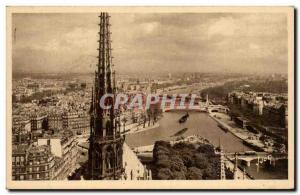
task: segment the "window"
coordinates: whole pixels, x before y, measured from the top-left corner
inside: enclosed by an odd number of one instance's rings
[[[37,177],[38,180],[40,177],[40,175],[39,174],[36,175]]]
[[[29,181],[30,180],[32,179],[32,175],[30,173],[28,176]]]
[[[17,156],[16,159],[16,165],[17,165],[21,164],[19,162],[19,156]]]
[[[22,155],[20,158],[20,164],[23,165],[24,165],[24,157]]]
[[[14,156],[12,159],[12,164],[15,165],[15,160],[16,160]]]
[[[24,180],[24,175],[20,175],[20,180]]]

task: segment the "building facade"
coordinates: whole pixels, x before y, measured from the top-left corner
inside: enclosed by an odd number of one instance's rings
[[[53,171],[54,161],[53,162],[54,157],[51,153],[50,146],[44,145],[45,146],[29,145],[31,146],[24,145],[20,145],[13,149],[12,162],[12,173],[13,171],[12,180],[48,180],[52,179],[52,175]]]
[[[67,112],[63,114],[62,119],[62,126],[64,129],[68,129],[72,130],[75,134],[87,134],[90,128],[90,117],[88,114],[88,113],[81,111],[83,112]]]
[[[61,115],[59,114],[50,114],[48,117],[48,129],[51,130],[58,131],[62,129],[63,129],[63,120]]]
[[[25,144],[16,145],[13,149],[12,156],[12,180],[63,180],[68,178],[76,168],[76,161],[78,157],[77,145],[78,143],[75,137],[71,131],[66,130],[57,134],[38,138],[37,142],[33,143],[29,145]]]

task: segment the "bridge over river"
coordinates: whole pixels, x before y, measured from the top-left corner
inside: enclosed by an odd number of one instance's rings
[[[238,152],[234,153],[230,152],[232,153],[224,153],[224,154],[228,159],[233,160],[237,159],[242,161],[244,163],[249,167],[251,165],[251,161],[256,160],[258,160],[258,162],[262,162],[269,161],[274,167],[275,165],[277,160],[283,159],[287,159],[289,155],[281,153],[277,153],[273,154],[265,152]]]
[[[197,96],[194,97],[194,100],[192,100],[190,96],[188,96],[185,102],[181,102],[181,98],[179,95],[178,98],[177,96],[173,105],[169,102],[164,103],[163,112],[174,111],[190,111],[209,112],[221,112],[226,113],[230,110],[228,108],[222,105],[215,105],[211,103],[211,102],[207,100],[206,102],[202,101],[201,97]],[[161,104],[162,99],[161,97],[160,102]],[[169,101],[172,99],[170,98],[167,100]]]
[[[155,144],[156,141],[161,140],[167,140],[174,139],[172,136],[184,128],[189,129],[182,135],[185,136],[198,135],[210,141],[213,145],[217,146],[221,143],[224,153],[227,153],[230,158],[233,159],[235,152],[240,153],[241,158],[246,156],[245,153],[247,151],[251,151],[251,148],[243,144],[242,140],[236,137],[232,134],[225,131],[218,127],[218,123],[211,118],[207,113],[193,111],[189,112],[189,116],[188,120],[184,123],[179,123],[178,120],[187,113],[184,111],[171,111],[163,113],[163,117],[158,121],[159,125],[158,127],[150,129],[149,130],[126,135],[126,143],[132,148],[146,146]],[[276,169],[268,169],[260,168],[259,172],[257,172],[257,167],[254,162],[258,160],[257,155],[250,156],[254,159],[254,156],[256,160],[250,160],[251,164],[249,168],[246,164],[245,167],[246,171],[250,173],[255,179],[278,179],[287,178],[287,173],[286,168],[282,169],[280,168],[280,164],[286,164],[287,159],[281,163],[279,159],[276,163]],[[239,164],[240,162],[243,160],[239,160]],[[247,156],[247,160],[249,159]]]

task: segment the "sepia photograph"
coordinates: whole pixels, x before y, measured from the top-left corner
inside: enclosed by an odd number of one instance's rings
[[[6,185],[8,189],[224,189],[295,189],[294,74],[294,7],[288,7],[15,7],[6,7],[6,36],[7,128]]]

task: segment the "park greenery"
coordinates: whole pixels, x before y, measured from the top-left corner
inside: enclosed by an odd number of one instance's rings
[[[278,93],[287,93],[288,87],[287,83],[283,80],[244,80],[240,81],[236,81],[228,82],[223,85],[219,86],[210,87],[202,90],[201,93],[202,98],[206,98],[206,95],[209,95],[209,98],[214,101],[219,102],[225,101],[229,93],[235,90],[240,90],[246,92],[252,91],[253,92],[257,92]]]
[[[193,144],[185,142],[181,142],[174,144],[176,145],[171,146],[169,142],[161,141],[156,141],[153,152],[153,163],[152,167],[153,175],[153,179],[162,180],[214,180],[220,178],[220,159],[219,155],[215,154],[214,148],[212,145],[199,143],[197,144]]]

